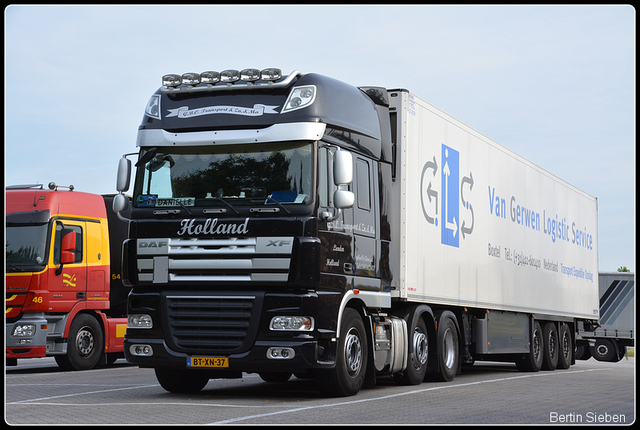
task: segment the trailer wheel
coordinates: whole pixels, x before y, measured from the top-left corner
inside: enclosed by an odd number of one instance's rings
[[[567,369],[570,367],[572,359],[573,347],[570,330],[568,324],[562,323],[560,327],[559,336],[560,346],[558,358],[558,363],[557,368],[562,369]]]
[[[174,393],[197,393],[205,387],[209,380],[208,376],[196,370],[184,369],[154,368],[156,377],[161,386],[167,391]]]
[[[86,370],[91,369],[96,366],[103,352],[104,346],[104,337],[101,325],[91,314],[78,314],[72,322],[69,331],[67,350],[67,354],[62,356],[55,357],[57,363],[62,369],[69,370]]]
[[[314,372],[315,380],[323,394],[338,397],[349,396],[357,394],[363,385],[366,373],[368,356],[367,336],[364,324],[358,312],[350,308],[346,308],[343,315],[337,352],[336,365],[333,369],[324,369]]]
[[[558,331],[555,323],[551,322],[545,322],[543,329],[543,337],[544,341],[543,356],[542,369],[547,370],[555,370],[558,362],[559,348],[559,344]]]
[[[516,363],[518,370],[529,372],[537,372],[541,369],[543,360],[544,343],[542,329],[539,322],[534,321],[530,345],[530,352],[522,358],[517,360]]]
[[[446,382],[452,381],[457,373],[459,362],[459,347],[458,334],[456,325],[451,316],[446,316],[441,318],[437,325],[437,347],[438,371],[433,375],[429,375],[429,379],[433,379]]]
[[[618,354],[616,348],[614,344],[611,340],[607,339],[596,339],[595,347],[590,347],[590,353],[595,359],[599,361],[616,362]]]
[[[427,330],[425,322],[422,318],[418,317],[416,324],[409,336],[409,342],[411,342],[410,352],[408,355],[408,360],[407,367],[399,377],[395,378],[398,383],[406,385],[418,385],[424,381],[427,370],[427,366],[429,355],[429,334]]]

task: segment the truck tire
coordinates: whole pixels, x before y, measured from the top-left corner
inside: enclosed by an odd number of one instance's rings
[[[368,357],[368,346],[366,330],[360,314],[356,310],[349,308],[345,308],[342,320],[336,360],[336,366],[332,369],[324,369],[314,372],[315,381],[323,394],[332,397],[342,397],[356,395],[363,385],[366,373]]]
[[[562,323],[560,327],[559,336],[559,347],[558,362],[557,369],[567,369],[570,367],[572,360],[573,346],[570,329],[568,324]]]
[[[275,383],[283,383],[288,381],[293,374],[290,372],[260,372],[259,375],[262,380],[266,382]]]
[[[428,375],[428,379],[433,380],[448,382],[454,379],[458,369],[459,363],[459,344],[457,328],[452,316],[447,315],[441,318],[437,325],[437,350],[438,368],[435,374]]]
[[[412,321],[408,321],[408,340],[411,345],[407,345],[409,350],[407,355],[408,359],[407,368],[396,379],[397,382],[404,385],[417,385],[423,382],[426,374],[429,355],[429,336],[424,319],[417,316],[417,320],[412,330],[410,326]]]
[[[615,344],[611,340],[607,339],[598,338],[596,341],[595,346],[589,348],[591,354],[595,359],[599,361],[612,362],[617,362],[618,352]]]
[[[556,369],[558,361],[559,351],[559,340],[557,327],[555,323],[551,322],[545,322],[543,328],[543,334],[544,344],[542,369],[552,371]]]
[[[185,369],[155,368],[156,377],[161,386],[167,391],[174,393],[197,393],[205,387],[209,380],[208,376],[202,373],[197,370]]]
[[[587,360],[591,358],[591,353],[588,346],[582,345],[577,345],[575,348],[574,355],[576,360]]]
[[[102,328],[99,322],[90,314],[81,313],[76,316],[72,322],[69,330],[67,350],[67,355],[55,356],[55,360],[60,367],[65,370],[86,370],[91,369],[96,366],[100,359],[104,349],[104,336]]]
[[[524,357],[517,360],[516,363],[518,370],[525,372],[538,372],[542,367],[544,347],[544,341],[542,329],[538,321],[534,321],[530,344],[530,352],[524,355]]]

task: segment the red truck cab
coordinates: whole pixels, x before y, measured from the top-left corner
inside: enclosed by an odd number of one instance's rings
[[[126,323],[126,298],[128,290],[122,285],[120,271],[121,245],[127,233],[127,223],[107,216],[112,197],[67,190],[59,190],[53,182],[47,190],[40,186],[9,186],[5,191],[6,213],[6,352],[7,365],[16,364],[18,358],[53,356],[62,368],[81,370],[93,367],[101,361],[113,361],[121,352]]]

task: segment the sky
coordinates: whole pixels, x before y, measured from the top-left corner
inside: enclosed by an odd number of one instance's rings
[[[286,74],[295,70],[326,75],[356,86],[377,86],[408,90],[518,154],[598,199],[599,270],[614,271],[623,265],[635,272],[636,166],[635,9],[625,5],[601,6],[94,6],[15,6],[5,7],[5,184],[73,184],[76,190],[101,194],[114,193],[117,163],[122,154],[136,152],[136,134],[149,96],[159,88],[163,74],[213,70],[278,67]]]

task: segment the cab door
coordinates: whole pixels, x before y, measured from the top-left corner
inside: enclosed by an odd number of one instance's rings
[[[50,261],[51,265],[49,280],[51,294],[49,310],[53,312],[68,312],[78,301],[86,299],[87,267],[85,255],[86,239],[86,222],[66,221],[55,221],[52,256]],[[63,263],[62,255],[63,233],[70,230],[74,231],[76,235],[73,253],[73,262]]]
[[[356,156],[354,160],[354,171],[353,190],[355,194],[355,203],[353,209],[354,274],[357,278],[353,280],[357,288],[364,289],[370,289],[378,291],[380,286],[377,266],[378,260],[376,209],[375,188],[377,184],[373,173],[378,171],[375,167],[375,162],[367,158]]]

